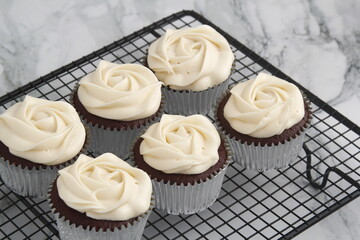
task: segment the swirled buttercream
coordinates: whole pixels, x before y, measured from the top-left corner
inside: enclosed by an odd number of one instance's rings
[[[231,95],[224,107],[224,116],[231,126],[234,129],[240,133],[252,136],[258,138],[265,138],[280,134],[286,129],[290,128],[301,120],[304,116],[304,101],[301,92],[295,85],[276,77],[261,72],[255,79],[240,83],[231,89]]]
[[[153,124],[142,136],[143,140],[140,146],[140,154],[142,154],[145,162],[153,168],[166,173],[197,174],[204,172],[216,163],[219,159],[218,151],[221,141],[220,137],[216,129],[210,121],[205,117],[201,115],[193,115],[185,117],[178,115],[168,115],[164,114],[159,123]]]
[[[85,129],[75,109],[69,103],[58,101],[52,101],[26,96],[24,101],[15,104],[0,115],[0,141],[4,143],[12,154],[36,163],[48,165],[54,165],[62,163],[69,160],[78,154],[81,150],[85,141]]]
[[[82,154],[75,163],[59,171],[59,176],[56,182],[60,198],[64,201],[67,206],[85,214],[91,218],[100,220],[123,221],[136,217],[144,213],[149,209],[152,191],[152,187],[150,177],[143,171],[130,165],[115,155],[110,153],[105,153],[96,158],[92,158]]]
[[[109,119],[126,121],[130,121],[143,118],[148,117],[155,113],[159,108],[161,100],[161,84],[153,73],[146,67],[136,64],[116,64],[101,60],[96,70],[82,78],[79,83],[80,85],[77,93],[80,101],[83,104],[87,111],[97,116]]]
[[[150,45],[147,59],[149,67],[154,71],[159,80],[163,81],[165,85],[177,90],[185,90],[202,91],[221,83],[229,77],[234,59],[234,55],[231,50],[229,44],[225,38],[211,27],[206,25],[203,25],[198,27],[181,29],[177,30],[171,29],[166,30],[165,34]]]

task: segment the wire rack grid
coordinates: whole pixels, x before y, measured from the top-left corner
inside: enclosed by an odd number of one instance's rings
[[[227,172],[219,198],[212,207],[198,214],[174,216],[155,210],[151,215],[144,232],[143,239],[290,239],[351,201],[360,195],[360,147],[360,130],[357,126],[296,82],[200,15],[192,11],[181,11],[152,24],[128,36],[44,76],[0,98],[0,113],[15,103],[22,100],[26,94],[47,99],[68,101],[70,92],[80,78],[94,70],[101,59],[119,63],[141,63],[146,53],[149,44],[164,33],[165,29],[206,24],[211,25],[227,38],[233,49],[236,56],[236,69],[231,78],[231,85],[254,77],[260,72],[267,72],[294,83],[308,96],[312,103],[314,115],[312,125],[307,134],[304,149],[294,163],[285,169],[274,171],[258,172],[243,169],[232,163]],[[21,197],[12,192],[0,180],[0,239],[58,239],[58,231],[46,201]],[[209,118],[214,119],[210,113]]]

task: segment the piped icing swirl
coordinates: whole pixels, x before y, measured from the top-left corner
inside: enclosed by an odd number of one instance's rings
[[[0,137],[0,141],[5,144],[13,155],[20,157],[35,163],[50,165],[57,165],[69,160],[76,156],[81,150],[85,141],[85,129],[75,109],[69,103],[58,101],[51,101],[43,99],[26,96],[24,101],[15,104],[0,115],[0,126],[1,132]]]
[[[123,221],[136,217],[144,213],[149,209],[151,200],[152,188],[150,177],[143,171],[130,165],[115,155],[110,153],[105,153],[96,158],[92,158],[82,154],[75,163],[59,171],[59,176],[56,182],[60,198],[71,208],[85,214],[91,218],[100,220]]]
[[[219,134],[211,122],[205,117],[201,115],[182,116],[178,115],[170,115],[164,114],[159,123],[156,123],[149,127],[147,131],[141,136],[143,139],[140,146],[140,153],[143,157],[145,162],[153,168],[168,174],[172,173],[187,174],[198,174],[205,171],[215,164],[219,159],[218,151],[221,141]]]
[[[95,71],[82,78],[79,83],[80,85],[77,93],[80,101],[88,112],[100,117],[113,120],[130,121],[145,118],[150,116],[158,110],[161,100],[161,84],[153,73],[146,67],[136,64],[117,64],[101,60]]]
[[[290,128],[299,122],[303,118],[305,113],[304,106],[304,101],[300,90],[293,84],[279,78],[261,72],[255,79],[249,80],[238,84],[230,90],[231,95],[224,107],[224,116],[234,130],[240,133],[259,138],[265,138],[280,134],[286,129]]]
[[[231,50],[229,44],[225,38],[210,26],[202,25],[202,26],[191,28],[185,28],[177,30],[172,29],[168,29],[164,35],[151,44],[148,53],[147,61],[149,66],[155,73],[159,80],[163,81],[165,85],[177,90],[185,90],[202,91],[219,84],[223,82],[229,77],[234,59],[234,55]]]

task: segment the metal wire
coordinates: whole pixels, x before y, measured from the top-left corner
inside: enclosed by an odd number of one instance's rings
[[[182,11],[152,24],[122,39],[100,49],[42,77],[0,98],[0,113],[22,99],[27,94],[53,100],[68,100],[72,88],[81,77],[94,70],[101,59],[121,63],[142,63],[149,44],[164,33],[165,29],[206,24],[211,25],[227,38],[233,49],[237,59],[235,72],[232,76],[230,85],[255,77],[262,70],[294,83],[308,96],[312,103],[314,111],[314,117],[312,125],[308,132],[304,149],[294,163],[287,168],[278,171],[256,172],[243,169],[232,163],[227,172],[219,198],[211,208],[197,214],[176,216],[168,215],[156,210],[151,215],[143,235],[145,239],[290,239],[354,199],[360,195],[359,181],[360,177],[360,129],[349,120],[259,56],[200,15],[192,11]],[[0,180],[0,239],[58,239],[57,228],[46,202],[21,197],[13,193]],[[208,117],[213,120],[211,112]]]

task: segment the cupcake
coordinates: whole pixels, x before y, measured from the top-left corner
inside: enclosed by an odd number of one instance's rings
[[[115,155],[110,153],[105,153],[96,158],[92,158],[82,154],[78,158],[75,163],[59,171],[59,175],[54,182],[50,189],[48,199],[51,209],[55,216],[61,239],[123,239],[129,240],[141,238],[145,225],[153,207],[151,181],[148,175],[141,170],[133,167]]]
[[[75,109],[69,103],[58,101],[52,101],[26,96],[24,101],[15,104],[0,115],[0,174],[3,181],[9,188],[20,195],[25,196],[45,198],[49,185],[57,174],[58,170],[70,164],[77,156],[81,152],[85,151],[87,144],[87,136],[86,131]]]
[[[227,41],[223,36],[210,26],[202,25],[202,26],[191,28],[185,28],[177,30],[171,29],[166,30],[166,33],[149,46],[147,58],[147,64],[155,73],[158,79],[164,83],[163,92],[167,100],[167,104],[164,109],[168,113],[188,115],[198,113],[206,114],[214,104],[217,98],[227,89],[229,77],[233,68],[234,60],[234,55]]]
[[[193,115],[186,117],[178,115],[170,115],[164,114],[159,123],[156,123],[149,127],[143,135],[138,139],[133,148],[133,158],[135,165],[149,174],[152,180],[155,197],[155,207],[164,211],[170,214],[190,214],[201,211],[211,206],[216,200],[220,192],[224,175],[231,158],[231,155],[228,144],[222,139],[213,124],[205,117],[201,115]]]
[[[235,156],[234,161],[243,167],[248,169],[259,170],[277,169],[285,167],[295,160],[301,150],[305,134],[305,130],[309,127],[312,116],[310,103],[295,85],[276,77],[261,72],[255,79],[242,82],[233,87],[219,102],[215,115],[217,124],[229,140],[233,152]]]
[[[143,66],[135,64],[116,64],[105,61],[101,61],[95,71],[83,77],[73,91],[70,101],[74,106],[83,120],[91,130],[92,140],[90,147],[93,151],[99,154],[106,152],[111,152],[123,158],[128,157],[131,145],[134,140],[141,132],[143,128],[158,120],[162,113],[162,105],[161,84],[153,73],[147,68]]]

